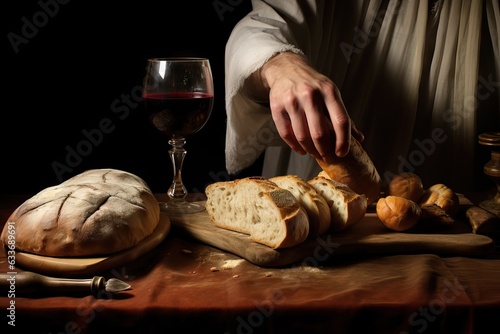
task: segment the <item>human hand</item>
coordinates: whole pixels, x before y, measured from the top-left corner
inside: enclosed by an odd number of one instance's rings
[[[271,112],[279,134],[290,147],[300,154],[310,153],[313,157],[329,162],[333,160],[335,156],[342,157],[348,153],[351,133],[358,141],[363,141],[363,135],[356,128],[349,116],[344,105],[338,88],[330,79],[313,69],[302,56],[289,52],[284,52],[270,59],[262,68],[259,74],[261,82],[269,91],[269,97]]]

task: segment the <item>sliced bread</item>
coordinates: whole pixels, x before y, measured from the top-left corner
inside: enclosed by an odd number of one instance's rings
[[[367,200],[365,195],[361,195],[355,192],[345,184],[337,182],[325,177],[318,176],[308,181],[317,192],[324,197],[330,208],[331,218],[331,230],[334,232],[338,232],[344,230],[358,222],[364,217],[367,207]]]
[[[330,209],[326,201],[307,181],[296,175],[283,175],[270,178],[269,180],[277,184],[278,186],[291,192],[303,207],[308,215],[309,221],[309,231],[308,238],[310,239],[322,235],[328,231],[331,223]]]
[[[309,221],[305,211],[291,192],[280,187],[267,179],[250,177],[229,181],[215,182],[206,187],[205,192],[207,197],[206,208],[212,223],[216,226],[242,233],[248,234],[253,241],[263,244],[275,249],[295,246],[305,241],[309,232]]]

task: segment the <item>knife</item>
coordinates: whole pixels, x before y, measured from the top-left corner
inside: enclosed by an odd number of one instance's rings
[[[117,293],[126,290],[131,289],[131,286],[127,283],[118,279],[114,278],[107,280],[102,276],[95,276],[89,279],[75,279],[51,277],[28,271],[20,272],[9,272],[5,274],[0,274],[0,291],[10,294],[17,295],[23,295],[32,294],[40,292],[86,292],[91,294],[97,296],[104,291],[111,293]]]

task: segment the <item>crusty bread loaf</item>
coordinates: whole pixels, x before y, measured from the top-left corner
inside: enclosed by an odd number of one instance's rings
[[[424,193],[424,189],[423,184],[420,178],[417,174],[409,172],[405,172],[396,175],[392,178],[387,187],[387,194],[391,196],[397,196],[405,198],[410,200],[418,204]]]
[[[349,153],[344,157],[336,159],[335,163],[327,163],[320,159],[316,159],[323,171],[318,176],[327,177],[337,182],[343,183],[358,194],[363,194],[366,196],[368,205],[376,201],[379,197],[381,185],[381,178],[372,161],[359,142],[355,138],[351,136]]]
[[[351,189],[346,185],[321,176],[318,176],[308,181],[317,192],[324,197],[330,209],[331,219],[331,230],[334,232],[339,232],[348,228],[361,220],[365,215],[367,207],[367,201],[365,195],[358,194]]]
[[[309,219],[309,231],[308,238],[314,238],[328,232],[331,222],[330,209],[326,201],[307,181],[296,175],[283,175],[270,178],[269,180],[277,184],[278,186],[291,192],[299,202],[305,210]]]
[[[419,203],[420,205],[435,204],[442,208],[448,215],[454,217],[458,214],[459,208],[459,199],[457,194],[450,188],[443,184],[435,184],[426,190],[421,198]]]
[[[12,213],[7,221],[15,223],[15,246],[17,250],[45,256],[64,257],[72,257],[108,255],[134,246],[151,234],[158,224],[160,215],[159,204],[146,183],[136,175],[123,171],[112,169],[92,169],[77,175],[58,185],[46,188],[27,200]],[[4,229],[1,238],[5,245],[8,241],[8,232]]]
[[[472,228],[472,233],[485,235],[490,236],[496,241],[500,241],[500,232],[499,228],[500,224],[500,217],[478,206],[472,205],[465,210],[465,216],[468,220]]]
[[[387,228],[396,231],[405,231],[415,226],[418,222],[422,213],[418,204],[406,198],[397,196],[387,196],[379,199],[376,205],[376,212],[378,217]]]
[[[253,241],[263,244],[275,249],[295,246],[305,241],[309,232],[309,221],[305,211],[291,192],[280,187],[267,179],[250,177],[229,181],[224,181],[212,183],[206,187],[205,192],[207,197],[206,208],[212,222],[216,226],[242,233],[248,234]]]

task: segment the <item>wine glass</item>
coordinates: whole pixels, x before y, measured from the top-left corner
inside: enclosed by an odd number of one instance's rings
[[[186,142],[185,137],[201,130],[208,120],[212,111],[214,99],[213,79],[209,60],[206,58],[178,57],[176,58],[152,58],[147,60],[147,69],[144,81],[143,94],[145,110],[151,124],[159,131],[169,137],[168,143],[172,146],[169,152],[173,167],[173,180],[168,192],[168,200],[160,204],[162,210],[168,214],[179,214],[200,212],[204,210],[205,206],[198,202],[189,203],[185,198],[188,193],[183,183],[182,176],[182,165],[187,152],[183,147]]]

